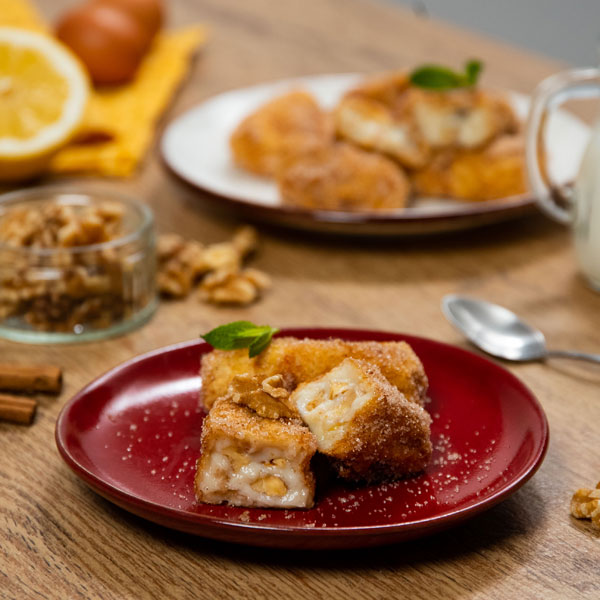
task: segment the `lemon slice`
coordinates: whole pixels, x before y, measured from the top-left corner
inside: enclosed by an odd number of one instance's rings
[[[82,119],[88,96],[89,87],[87,75],[75,57],[60,43],[49,36],[15,28],[0,28],[0,180],[15,180],[33,176],[43,171],[53,154],[72,137]]]

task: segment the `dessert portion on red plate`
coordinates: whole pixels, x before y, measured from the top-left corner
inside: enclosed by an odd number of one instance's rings
[[[392,481],[421,471],[427,466],[432,454],[430,431],[431,419],[427,411],[416,402],[409,399],[386,379],[376,364],[347,357],[342,363],[317,379],[300,385],[291,396],[292,404],[297,407],[304,422],[316,437],[319,451],[329,459],[338,476],[349,481],[370,482]],[[398,364],[400,370],[404,365]]]
[[[196,495],[199,501],[211,504],[220,504],[224,502],[230,505],[278,508],[310,508],[314,505],[315,479],[310,463],[317,449],[316,439],[299,419],[281,415],[276,411],[261,410],[262,405],[253,405],[251,401],[259,391],[256,387],[253,391],[235,391],[217,400],[203,424],[201,440],[202,454],[198,461],[195,482]],[[234,382],[234,390],[239,387],[238,382]]]
[[[346,343],[407,342],[418,356],[429,379],[427,410],[431,417],[432,456],[423,473],[389,483],[348,485],[337,479],[316,489],[315,505],[309,509],[245,507],[199,503],[193,489],[205,411],[198,406],[198,392],[209,382],[205,372],[198,373],[198,359],[212,352],[210,345],[199,340],[159,349],[121,364],[80,391],[63,408],[56,426],[57,447],[69,467],[93,490],[124,509],[163,526],[214,539],[269,547],[335,549],[374,546],[420,537],[457,524],[507,498],[533,475],[544,458],[548,440],[548,426],[540,403],[516,377],[492,361],[457,347],[410,335],[368,330],[285,329],[284,337],[317,341],[340,339]],[[411,367],[400,381],[410,382]],[[270,388],[281,387],[277,380],[269,380]],[[276,337],[263,356],[275,347]],[[278,404],[268,410],[282,410]]]
[[[273,330],[246,322],[236,322],[219,327],[206,335],[205,339],[218,349],[203,356],[201,370],[204,378],[203,403],[209,412],[202,431],[201,450],[195,481],[196,496],[200,502],[247,507],[287,508],[312,508],[317,479],[311,464],[312,457],[325,459],[337,477],[357,483],[390,482],[420,472],[427,466],[432,454],[430,435],[431,417],[423,407],[428,383],[422,364],[410,346],[404,342],[346,342],[340,339],[320,340],[281,338],[269,343]]]
[[[300,384],[320,377],[341,363],[345,358],[353,357],[376,365],[390,382],[409,399],[423,405],[426,398],[429,383],[421,362],[409,344],[403,341],[347,340],[335,337],[324,339],[285,336],[275,338],[259,356],[253,357],[246,351],[216,349],[203,355],[201,370],[203,382],[202,403],[206,410],[210,410],[215,400],[226,393],[231,382],[235,376],[248,374],[262,378],[283,374],[286,387],[292,389]],[[204,339],[214,347],[220,343],[207,333]]]

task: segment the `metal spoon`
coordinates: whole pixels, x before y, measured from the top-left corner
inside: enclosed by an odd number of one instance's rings
[[[498,305],[468,297],[455,295],[446,295],[442,301],[442,310],[449,321],[465,334],[470,341],[484,351],[496,357],[514,361],[544,360],[549,357],[559,357],[585,360],[600,363],[600,355],[579,352],[547,349],[545,337],[542,332],[528,325],[512,312]]]

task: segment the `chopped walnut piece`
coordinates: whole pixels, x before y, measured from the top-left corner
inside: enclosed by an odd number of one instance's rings
[[[181,298],[188,295],[192,286],[192,279],[191,272],[183,267],[179,266],[170,266],[161,270],[157,275],[157,286],[161,293],[172,297]]]
[[[157,279],[159,291],[166,295],[174,297],[184,297],[189,294],[198,275],[204,272],[203,259],[203,246],[197,242],[180,242],[176,237],[170,236],[159,240],[159,268]]]
[[[223,270],[216,271],[207,275],[200,285],[200,296],[204,301],[222,304],[248,304],[257,299],[262,291],[270,286],[270,278],[264,273],[255,269],[247,269],[235,272]]]
[[[256,300],[259,294],[259,290],[253,282],[240,273],[215,272],[210,274],[204,279],[200,285],[200,298],[208,302],[219,304],[248,304]]]
[[[256,287],[258,291],[261,291],[267,289],[271,286],[271,278],[265,273],[257,269],[252,268],[248,268],[242,271],[242,275]]]
[[[597,529],[600,529],[600,481],[595,489],[581,488],[576,491],[573,496],[571,502],[571,515],[578,519],[587,518],[591,519],[592,526]]]
[[[264,273],[255,269],[242,269],[243,258],[257,248],[257,233],[252,227],[246,226],[237,230],[231,241],[214,244],[205,247],[197,241],[184,241],[179,235],[169,234],[159,236],[157,251],[159,262],[159,271],[157,279],[159,290],[165,295],[173,297],[186,297],[199,280],[199,296],[202,300],[218,304],[248,304],[256,300],[262,291],[270,286],[270,278]]]
[[[287,487],[283,481],[280,478],[273,475],[267,475],[251,483],[251,487],[256,491],[271,496],[276,496],[280,497],[284,496],[287,491]]]
[[[124,211],[122,206],[113,202],[108,201],[76,210],[72,206],[51,202],[37,208],[23,207],[12,208],[0,221],[0,239],[13,246],[44,248],[68,247],[89,245],[113,239],[119,232]]]
[[[230,446],[221,451],[222,454],[228,457],[235,471],[239,471],[242,467],[249,464],[250,460],[247,454],[241,452],[233,446]]]
[[[231,271],[236,271],[240,268],[242,256],[231,242],[224,242],[208,246],[204,254],[205,267],[207,271],[218,271],[222,270]]]
[[[207,270],[205,255],[206,251],[203,245],[196,241],[188,241],[178,254],[177,259],[190,270],[194,278],[205,273]]]
[[[246,406],[263,418],[273,419],[298,417],[298,413],[295,407],[288,402],[290,390],[286,388],[284,379],[282,375],[275,375],[262,380],[258,377],[249,375],[236,375],[233,379],[227,392],[233,402]]]
[[[256,231],[253,227],[245,226],[240,228],[236,231],[232,240],[232,244],[241,256],[243,257],[255,251],[258,245],[258,239]]]
[[[102,217],[108,222],[113,220],[113,222],[118,221],[122,218],[123,214],[123,209],[122,205],[117,202],[106,200],[98,205],[97,210],[98,214]]]
[[[280,373],[266,378],[262,382],[261,387],[263,391],[271,396],[271,397],[281,399],[287,399],[290,395],[290,390],[286,388],[285,382],[283,377]]]
[[[159,261],[169,259],[176,255],[183,247],[185,243],[183,238],[177,234],[164,234],[157,237],[157,257]]]

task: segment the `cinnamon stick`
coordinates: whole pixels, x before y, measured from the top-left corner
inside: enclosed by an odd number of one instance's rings
[[[61,389],[62,383],[62,371],[59,367],[48,365],[34,365],[24,366],[8,364],[0,364],[0,389],[5,390],[21,391],[48,392],[58,393]]]
[[[29,424],[32,422],[37,406],[37,402],[30,398],[8,395],[4,394],[0,394],[0,419],[18,423]]]

